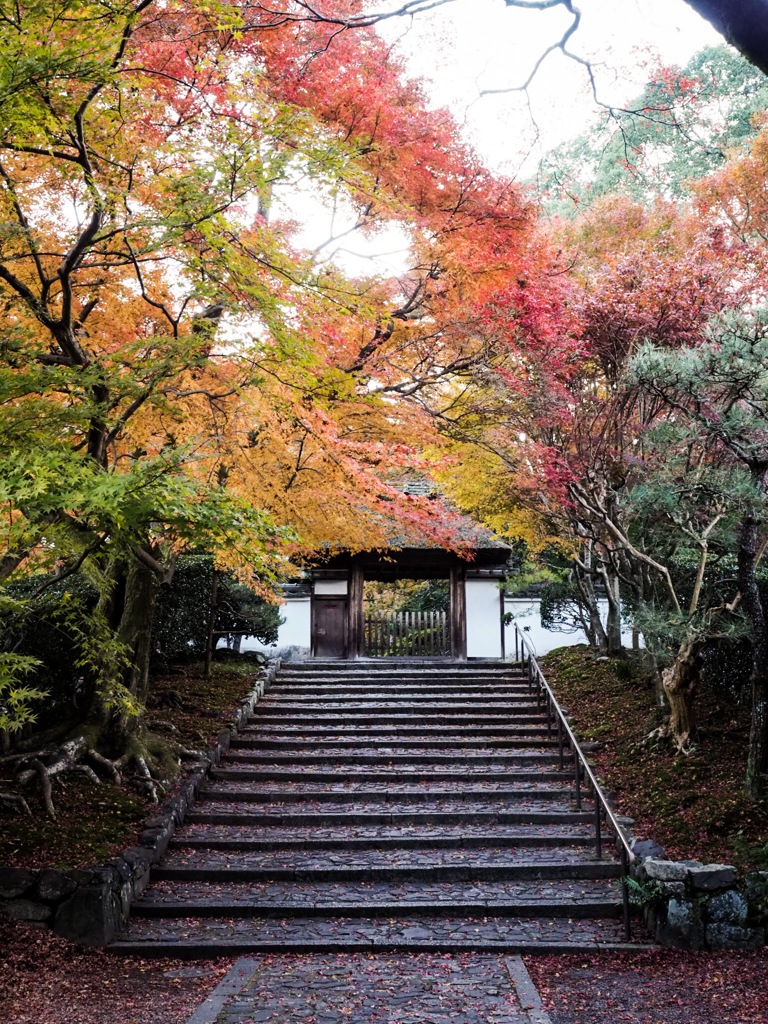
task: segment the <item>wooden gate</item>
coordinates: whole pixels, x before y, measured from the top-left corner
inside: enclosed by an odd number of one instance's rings
[[[420,612],[374,612],[365,616],[364,629],[364,657],[439,657],[452,655],[447,612],[436,611]]]

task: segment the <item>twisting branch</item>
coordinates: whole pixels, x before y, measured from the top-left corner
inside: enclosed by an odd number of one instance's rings
[[[262,30],[266,28],[276,28],[287,23],[296,22],[307,22],[337,26],[342,29],[367,28],[394,18],[409,17],[427,12],[454,2],[456,0],[408,0],[399,7],[391,11],[372,12],[365,14],[342,16],[324,11],[320,3],[311,3],[306,0],[296,0],[295,10],[289,11],[261,3],[254,5],[256,11],[267,17],[244,24],[244,30]]]
[[[570,14],[572,19],[560,38],[545,49],[537,59],[526,80],[520,86],[492,89],[484,89],[480,91],[480,96],[502,94],[518,91],[527,91],[545,60],[554,52],[559,51],[566,57],[585,67],[590,81],[594,100],[598,102],[594,77],[590,62],[569,50],[568,43],[579,27],[581,20],[581,10],[574,5],[573,0],[505,0],[506,6],[527,10],[545,10],[562,7]]]
[[[683,613],[676,593],[669,569],[648,555],[636,548],[625,534],[612,519],[608,511],[597,499],[591,500],[583,488],[579,484],[571,483],[570,488],[571,494],[584,509],[597,517],[600,521],[630,556],[652,568],[661,575],[665,582],[673,607],[678,614]]]

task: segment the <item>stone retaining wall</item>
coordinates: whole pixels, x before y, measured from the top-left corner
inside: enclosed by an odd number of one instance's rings
[[[148,884],[151,867],[163,856],[176,829],[184,820],[211,766],[219,763],[222,754],[229,749],[231,738],[246,722],[280,666],[279,660],[270,664],[249,695],[241,704],[231,725],[220,733],[216,743],[188,773],[178,789],[153,818],[146,822],[137,847],[126,850],[109,863],[83,870],[66,871],[0,868],[0,912],[17,919],[38,923],[69,939],[88,945],[103,946],[111,942],[128,917],[131,904]]]
[[[645,920],[654,940],[662,946],[695,950],[756,949],[765,945],[768,934],[768,872],[757,872],[741,876],[731,865],[707,864],[691,860],[675,862],[657,856],[639,857],[633,870],[636,885],[632,887],[635,899],[642,907]]]

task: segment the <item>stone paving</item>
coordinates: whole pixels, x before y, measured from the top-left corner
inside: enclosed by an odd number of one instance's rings
[[[530,952],[534,946],[538,951],[554,953],[578,949],[582,952],[625,948],[621,921],[604,919],[476,916],[429,916],[421,910],[411,918],[406,917],[409,908],[405,907],[397,917],[384,918],[346,917],[341,915],[276,917],[202,917],[194,921],[194,930],[190,919],[142,918],[140,930],[133,925],[126,934],[127,942],[114,943],[115,951],[136,951],[138,942],[146,956],[198,957],[256,951],[279,952],[289,949],[295,952],[327,951],[336,952],[363,950],[389,952],[403,949],[452,952],[485,950]]]
[[[521,958],[472,953],[459,956],[411,955],[321,955],[242,958],[186,1024],[385,1024],[550,1024]]]
[[[238,953],[441,952],[446,954],[623,947],[618,864],[607,841],[596,860],[591,803],[575,808],[571,759],[561,756],[543,718],[534,721],[528,684],[508,666],[435,666],[416,673],[398,668],[336,665],[286,667],[209,781],[154,876],[152,885],[135,905],[129,926],[113,948],[142,955],[206,956]],[[442,672],[446,680],[445,703],[440,700]]]
[[[398,906],[422,904],[434,908],[454,908],[458,905],[486,912],[516,904],[534,905],[541,915],[549,907],[568,906],[570,916],[578,916],[578,909],[596,906],[616,908],[616,890],[612,879],[591,884],[586,889],[578,880],[552,881],[485,882],[481,885],[466,884],[459,887],[452,883],[362,882],[326,882],[287,884],[276,882],[219,884],[213,901],[207,883],[183,881],[161,880],[154,884],[143,899],[143,913],[148,914],[151,908],[160,911],[167,906],[182,903],[215,909],[226,903],[228,908],[290,907],[305,911],[314,908],[352,906]]]
[[[190,824],[185,828],[184,837],[187,846],[207,843],[213,846],[236,844],[238,848],[255,843],[263,844],[266,848],[274,849],[280,846],[299,844],[307,847],[336,842],[351,845],[386,843],[391,840],[413,847],[416,841],[425,846],[435,844],[445,845],[460,842],[466,847],[474,840],[490,845],[502,842],[508,846],[530,839],[538,843],[554,838],[555,845],[592,840],[593,833],[591,823],[564,824],[553,833],[552,823],[516,825],[463,823],[458,825],[431,825],[427,823],[409,825],[396,822],[390,825],[380,826],[344,823],[337,825],[294,826],[287,837],[284,829],[262,824],[250,827],[221,825],[213,836],[205,824]]]

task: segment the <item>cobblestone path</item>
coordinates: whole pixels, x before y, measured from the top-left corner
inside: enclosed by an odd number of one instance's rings
[[[563,757],[525,681],[512,666],[499,663],[393,663],[379,662],[286,665],[204,789],[141,899],[134,904],[131,922],[112,948],[141,955],[204,956],[232,954],[378,952],[501,953],[620,947],[624,944],[618,863],[605,843],[601,860],[595,854],[592,806],[586,797],[580,810],[574,806],[573,766],[567,754]]]
[[[186,1024],[398,1024],[552,1024],[520,957],[477,953],[455,955],[419,954],[321,954],[242,957]]]

